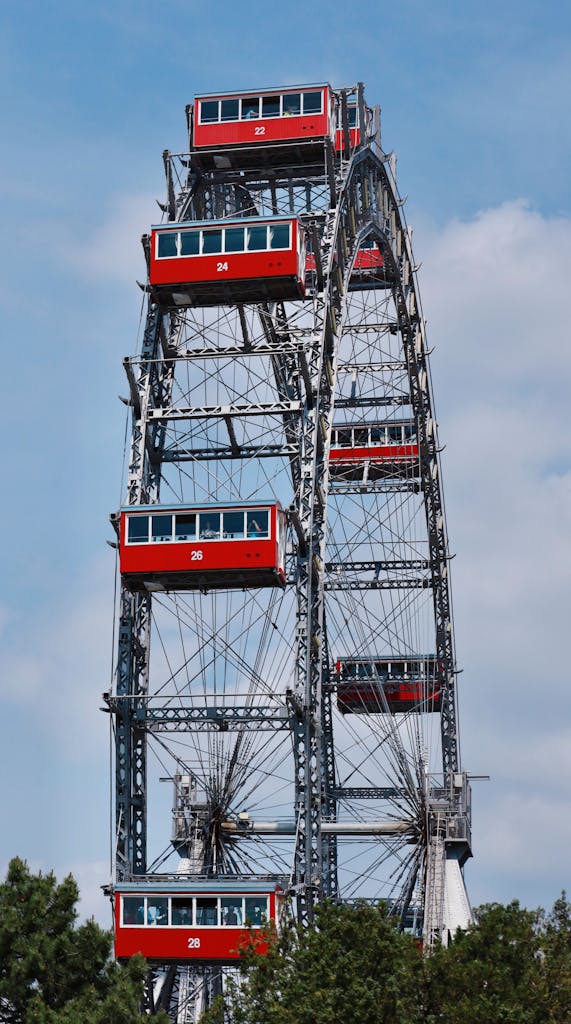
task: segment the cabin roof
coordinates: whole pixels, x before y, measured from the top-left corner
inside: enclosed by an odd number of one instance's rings
[[[113,887],[113,891],[120,894],[147,895],[177,895],[206,894],[216,896],[223,894],[251,895],[268,894],[282,888],[281,882],[277,880],[262,882],[263,881],[225,880],[208,879],[191,881],[187,879],[181,879],[181,881],[149,882],[144,881],[127,883],[120,883]]]
[[[151,225],[151,230],[159,231],[162,230],[178,230],[182,228],[195,229],[199,229],[204,227],[215,228],[231,226],[236,226],[240,227],[252,224],[298,221],[297,215],[281,215],[269,216],[232,218],[216,220],[169,222]]]
[[[246,98],[251,96],[260,95],[258,96],[267,95],[293,93],[310,89],[325,88],[331,88],[330,84],[326,82],[320,83],[309,83],[268,88],[254,88],[247,90],[235,90],[228,92],[213,92],[201,94],[195,94],[194,100],[242,97]]]
[[[436,660],[436,654],[420,654],[404,653],[402,654],[389,654],[369,656],[357,655],[338,655],[336,660],[351,663],[369,663],[388,661],[400,661],[409,662],[417,661]]]
[[[246,509],[258,510],[276,506],[281,509],[280,502],[274,499],[251,502],[225,502],[190,504],[163,503],[143,505],[125,505],[120,507],[120,512],[133,513],[145,512],[149,514],[164,512],[174,513],[187,511],[192,512],[208,511],[212,512],[239,509]]]

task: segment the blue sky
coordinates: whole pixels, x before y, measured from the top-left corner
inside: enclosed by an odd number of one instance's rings
[[[0,18],[0,73],[3,95],[0,186],[5,243],[0,253],[3,352],[2,417],[5,487],[0,612],[0,698],[3,721],[1,788],[5,827],[0,838],[0,867],[14,854],[26,856],[35,867],[75,870],[85,892],[84,908],[106,918],[98,887],[105,880],[108,849],[107,719],[96,711],[110,680],[114,554],[106,546],[108,513],[119,504],[124,425],[122,357],[135,349],[142,298],[133,281],[144,274],[139,237],[158,214],[154,199],[163,195],[162,150],[185,147],[185,107],[196,92],[327,80],[338,86],[364,80],[368,102],[381,103],[384,147],[398,153],[398,177],[422,270],[420,282],[433,352],[433,374],[444,452],[445,485],[455,572],[455,608],[462,681],[462,746],[467,769],[494,777],[474,792],[474,859],[466,875],[474,902],[517,897],[529,905],[549,904],[569,882],[571,731],[568,645],[570,536],[569,323],[567,304],[571,235],[569,97],[571,93],[571,12],[564,2],[376,2],[356,6],[293,2],[273,10],[265,3],[205,5],[190,0],[23,3],[6,3]]]

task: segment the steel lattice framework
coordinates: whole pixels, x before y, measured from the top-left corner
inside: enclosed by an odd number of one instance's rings
[[[163,313],[150,294],[141,351],[124,360],[132,421],[126,505],[197,501],[253,501],[275,496],[289,512],[288,585],[284,591],[233,590],[190,594],[122,591],[115,691],[105,697],[115,725],[116,881],[162,877],[280,877],[301,920],[308,920],[318,899],[381,898],[429,944],[455,925],[449,888],[470,852],[469,785],[460,765],[448,546],[426,336],[410,239],[395,181],[395,159],[381,148],[377,112],[373,132],[359,147],[338,152],[328,138],[320,162],[198,170],[190,154],[164,154],[168,193],[163,209],[168,222],[289,214],[302,219],[316,263],[309,295],[304,301],[237,304],[189,308]],[[344,715],[338,710],[336,660],[344,656],[374,657],[383,654],[436,658],[441,699],[438,715],[423,708],[397,716],[381,704],[366,714]],[[397,421],[404,413],[415,422],[419,458],[404,474],[375,474],[367,464],[346,473],[333,472],[330,456],[333,426]],[[220,983],[220,969],[183,964],[154,967],[151,1003],[172,1008],[174,1020],[188,1021]],[[175,781],[172,841],[164,850],[157,839],[166,821],[147,812],[150,804],[160,807],[159,776]],[[356,258],[363,244],[372,240],[382,252],[383,279],[356,272]],[[335,93],[344,126],[349,98],[366,122],[363,86]]]

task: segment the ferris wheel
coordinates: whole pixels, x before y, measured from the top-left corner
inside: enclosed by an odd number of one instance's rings
[[[169,1009],[174,1021],[192,1022],[235,963],[240,940],[290,907],[301,922],[310,920],[317,900],[384,900],[401,925],[432,945],[471,920],[461,869],[470,854],[470,787],[460,762],[448,545],[427,344],[410,237],[396,185],[394,160],[381,147],[379,109],[367,106],[362,85],[339,90],[323,85],[198,97],[187,109],[189,148],[183,154],[164,153],[167,189],[163,220],[143,238],[148,268],[146,322],[140,350],[125,360],[132,428],[125,504],[112,518],[117,531],[121,579],[116,686],[106,697],[115,735],[115,953],[121,960],[141,950],[152,965],[151,1004]]]

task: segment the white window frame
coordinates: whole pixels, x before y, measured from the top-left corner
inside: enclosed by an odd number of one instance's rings
[[[219,124],[221,117],[221,99],[214,97],[205,97],[199,100],[199,125],[210,125]],[[205,121],[202,120],[202,104],[205,102],[213,102],[211,103],[218,102],[218,116],[216,121],[209,120]]]
[[[324,111],[324,90],[310,89],[300,90],[301,96],[301,108],[302,106],[301,116],[322,116]],[[305,102],[304,98],[306,93],[317,93],[318,91],[320,95],[320,110],[311,112],[306,115],[305,110]]]
[[[261,106],[262,94],[258,94],[258,113],[257,118],[253,118],[250,116],[243,116],[243,102],[246,100],[252,100],[254,95],[246,95],[248,94],[240,96],[239,116],[239,120],[248,122],[254,120],[261,120]]]
[[[143,518],[143,514],[136,514],[126,513],[126,520],[125,539],[126,545],[133,546],[150,545],[150,533],[151,529],[150,520],[150,513],[144,513],[147,519],[147,540],[129,540],[129,523],[130,519]]]

